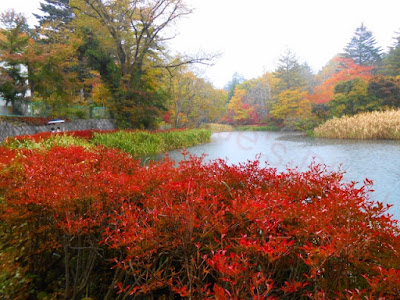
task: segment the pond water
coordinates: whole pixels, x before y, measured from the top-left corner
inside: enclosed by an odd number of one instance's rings
[[[396,219],[400,220],[400,141],[375,140],[371,141],[345,140],[317,139],[293,133],[267,132],[228,132],[213,134],[210,143],[200,145],[186,149],[192,154],[198,155],[207,154],[206,161],[221,158],[226,159],[228,163],[235,164],[249,160],[254,160],[258,155],[263,165],[273,167],[280,171],[284,171],[287,166],[296,167],[301,171],[305,171],[313,160],[326,165],[333,170],[338,170],[339,166],[345,172],[344,181],[358,181],[361,185],[365,178],[375,181],[372,189],[376,190],[370,195],[372,199],[394,205],[389,211]],[[169,153],[170,158],[178,162],[184,158],[179,151],[173,151]]]

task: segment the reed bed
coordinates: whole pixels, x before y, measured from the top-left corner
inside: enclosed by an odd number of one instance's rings
[[[373,112],[363,113],[353,116],[347,116],[332,119],[314,129],[314,135],[321,138],[344,139],[360,139],[364,140],[369,139],[381,139],[400,140],[400,110],[390,110],[381,112],[377,111]]]
[[[121,131],[109,133],[95,133],[91,142],[97,145],[102,145],[106,147],[110,147],[119,149],[129,153],[134,156],[141,156],[161,153],[176,149],[180,149],[185,148],[199,144],[209,142],[211,137],[211,131],[204,129],[189,129],[187,130],[177,130],[153,132],[143,131]]]

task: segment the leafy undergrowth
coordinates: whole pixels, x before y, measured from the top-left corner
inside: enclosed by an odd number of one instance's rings
[[[400,295],[400,244],[398,223],[386,214],[388,207],[367,199],[371,183],[367,179],[363,188],[342,182],[342,173],[329,171],[323,166],[313,164],[305,173],[291,168],[281,174],[272,168],[261,168],[257,160],[238,165],[228,165],[223,159],[205,163],[198,157],[189,157],[176,167],[168,159],[145,167],[125,153],[100,147],[88,149],[74,146],[35,150],[0,148],[0,278],[2,282],[0,292],[6,299],[49,298],[80,299],[84,297],[111,299],[303,299],[331,299],[336,298],[359,299],[398,299]]]

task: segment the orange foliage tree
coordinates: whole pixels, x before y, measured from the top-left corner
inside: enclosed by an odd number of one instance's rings
[[[313,103],[327,103],[333,99],[334,92],[334,88],[339,82],[351,80],[358,78],[360,78],[368,80],[372,76],[371,73],[374,67],[356,65],[353,59],[345,58],[341,58],[339,57],[334,59],[338,62],[338,68],[337,72],[333,74],[330,78],[326,79],[323,83],[315,88],[313,93],[308,96],[309,100]]]

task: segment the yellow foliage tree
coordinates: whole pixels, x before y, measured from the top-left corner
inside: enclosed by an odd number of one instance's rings
[[[273,108],[270,113],[276,118],[283,120],[285,125],[296,129],[299,127],[298,123],[302,121],[306,120],[310,118],[312,109],[311,104],[307,97],[308,93],[306,91],[302,91],[298,89],[291,90],[287,90],[280,93],[278,97],[278,102],[274,104]]]
[[[219,119],[224,112],[224,108],[226,97],[226,92],[215,90],[211,84],[205,80],[197,76],[192,72],[186,71],[184,67],[179,73],[177,69],[169,81],[169,92],[171,96],[171,100],[169,112],[171,120],[171,125],[176,128],[185,127],[196,127],[203,123],[214,122]]]

